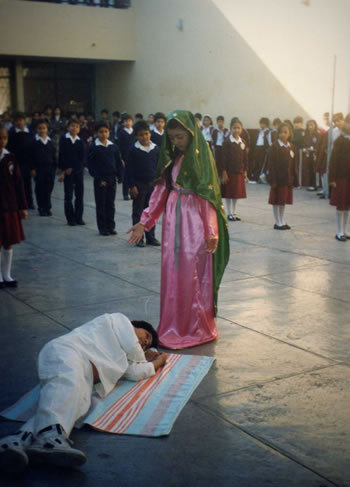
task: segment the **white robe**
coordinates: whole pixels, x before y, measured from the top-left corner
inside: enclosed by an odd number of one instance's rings
[[[95,365],[99,374],[100,382],[95,385],[95,390],[100,397],[104,397],[110,393],[118,380],[122,377],[136,381],[147,378],[155,374],[154,364],[146,361],[144,353],[139,343],[133,326],[127,317],[119,313],[102,315],[64,335],[51,341],[43,347],[38,358],[38,371],[40,382],[40,398],[36,414],[21,428],[36,434],[45,427],[55,424],[61,424],[68,436],[76,422],[80,421],[87,413],[90,407],[93,388],[93,372],[91,362]]]

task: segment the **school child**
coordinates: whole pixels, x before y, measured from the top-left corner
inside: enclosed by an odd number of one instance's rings
[[[56,106],[54,109],[53,115],[51,120],[50,123],[51,132],[49,134],[57,150],[58,150],[60,137],[65,133],[67,120],[62,116],[62,112],[60,106]]]
[[[289,126],[285,123],[282,123],[278,131],[278,139],[271,147],[268,157],[267,166],[267,177],[271,188],[268,202],[273,206],[273,211],[275,222],[274,229],[279,230],[288,230],[291,228],[286,222],[284,218],[285,208],[286,204],[290,205],[293,204],[293,186],[298,187],[298,155],[294,146],[289,141],[291,134]]]
[[[132,224],[134,225],[140,221],[141,215],[144,209],[148,207],[150,198],[153,190],[153,183],[160,151],[159,146],[151,141],[151,132],[148,124],[144,121],[139,121],[134,126],[134,133],[137,140],[129,152],[127,157],[126,172],[126,177],[133,201],[132,216]],[[146,244],[153,246],[160,246],[160,242],[155,237],[155,225],[149,232],[145,231]],[[137,244],[138,247],[144,247],[145,245],[143,237]]]
[[[80,127],[79,136],[80,138],[83,142],[85,151],[87,150],[88,146],[92,139],[89,128],[87,122],[86,116],[84,113],[80,113],[79,116],[79,121]]]
[[[6,129],[2,128],[0,130],[0,265],[0,289],[7,287],[17,287],[18,282],[12,278],[11,271],[13,252],[12,246],[25,240],[21,219],[25,219],[29,216],[26,210],[27,206],[24,187],[19,165],[16,163],[15,156],[9,152],[6,148],[8,140],[8,133]]]
[[[314,120],[309,120],[306,125],[306,129],[304,137],[304,146],[302,152],[302,156],[303,160],[302,165],[302,175],[301,186],[306,186],[308,191],[316,191],[316,149],[318,145],[320,137],[320,133],[318,129],[317,122]]]
[[[166,121],[166,117],[164,113],[160,112],[157,112],[154,116],[154,127],[152,130],[150,126],[151,132],[151,141],[157,145],[159,147],[161,146],[162,140],[164,133],[164,129]]]
[[[242,128],[241,137],[245,144],[247,149],[247,154],[249,154],[250,146],[250,137],[249,133],[244,127],[242,123],[239,118],[240,117],[233,117],[231,120],[230,127],[233,123],[238,122],[241,124]]]
[[[35,209],[34,205],[32,185],[31,162],[30,156],[34,139],[33,135],[29,131],[25,124],[25,114],[21,112],[17,112],[14,116],[14,126],[9,133],[8,144],[8,150],[15,155],[16,161],[20,168],[23,181],[26,198],[29,209]]]
[[[83,202],[84,190],[84,172],[85,150],[84,143],[78,135],[80,131],[80,123],[72,118],[68,123],[68,130],[66,134],[61,137],[59,147],[59,166],[62,172],[59,180],[64,182],[64,208],[67,224],[71,226],[80,225],[85,225],[83,218],[83,214],[84,206]],[[74,207],[73,205],[73,194],[75,197]]]
[[[249,178],[257,182],[260,182],[260,175],[265,171],[265,167],[267,159],[268,150],[271,145],[271,136],[269,127],[270,123],[269,119],[263,116],[259,121],[260,129],[257,136],[255,144],[254,160],[253,165],[252,172]]]
[[[331,155],[328,179],[332,190],[330,202],[331,206],[336,206],[336,240],[344,242],[350,238],[350,229],[348,232],[348,224],[350,205],[350,114],[348,114],[345,119],[342,133],[335,141]]]
[[[135,114],[135,122],[142,120],[143,120],[143,114],[139,112]]]
[[[278,117],[274,119],[272,123],[271,136],[271,143],[274,143],[278,138],[278,129],[282,122],[280,118],[278,118]]]
[[[236,205],[238,199],[246,198],[245,180],[247,179],[248,159],[247,146],[241,137],[242,131],[242,123],[237,120],[232,122],[230,127],[231,133],[226,139],[223,146],[221,182],[221,192],[226,204],[226,209],[229,221],[240,221],[241,219],[236,214]]]
[[[226,138],[230,133],[229,129],[224,127],[224,117],[220,115],[216,118],[217,127],[213,129],[212,137],[213,141],[214,152],[216,165],[219,176],[221,175],[223,168],[222,164],[223,146],[224,142]]]
[[[101,235],[105,236],[117,234],[115,227],[115,207],[116,185],[116,178],[120,179],[122,163],[118,147],[109,140],[110,133],[107,123],[101,122],[96,126],[97,137],[93,143],[89,147],[87,160],[90,174],[94,179],[94,190],[96,209],[97,226]]]
[[[201,129],[203,135],[205,139],[208,143],[211,150],[213,151],[213,144],[212,133],[214,128],[213,125],[212,119],[209,115],[205,114],[203,118],[203,125]]]
[[[129,200],[128,185],[125,176],[125,171],[127,156],[130,149],[135,141],[134,133],[133,128],[133,120],[132,116],[126,113],[122,116],[123,128],[119,133],[119,147],[123,164],[121,171],[121,179],[123,183],[123,196],[124,200]]]
[[[100,113],[101,115],[101,122],[106,123],[110,131],[111,128],[111,124],[109,118],[109,113],[107,109],[102,109]]]
[[[335,113],[333,116],[333,122],[335,126],[332,130],[332,147],[337,139],[341,134],[343,130],[345,121],[344,122],[344,118],[343,113],[339,112],[340,113]]]
[[[40,121],[40,112],[38,111],[36,111],[32,113],[31,121],[29,125],[29,132],[35,136],[36,134],[36,126],[39,119]]]
[[[150,130],[153,131],[155,127],[155,114],[150,113],[147,118],[147,121],[150,127]]]
[[[51,207],[51,195],[53,190],[55,177],[57,166],[56,149],[51,139],[48,135],[49,126],[47,120],[39,120],[37,124],[37,131],[36,138],[32,147],[32,167],[33,175],[35,178],[35,191],[39,215],[42,216],[52,216]]]
[[[202,124],[202,114],[198,112],[196,113],[195,113],[194,117],[198,127],[201,131],[203,127]]]
[[[112,129],[111,133],[112,141],[115,143],[117,143],[118,139],[118,134],[121,121],[121,116],[119,111],[114,111],[112,115]]]

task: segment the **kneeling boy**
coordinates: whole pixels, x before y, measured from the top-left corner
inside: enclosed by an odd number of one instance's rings
[[[93,388],[102,399],[107,396],[121,377],[135,381],[147,378],[154,375],[156,370],[165,364],[168,355],[149,351],[148,363],[144,350],[159,343],[157,333],[149,323],[142,321],[131,321],[121,313],[102,315],[64,335],[51,341],[44,346],[38,357],[38,373],[40,381],[40,398],[36,412],[31,419],[21,427],[20,431],[0,440],[0,468],[9,471],[19,471],[26,467],[29,460],[38,463],[46,463],[71,467],[82,465],[87,459],[82,451],[72,448],[69,438],[74,425],[86,415],[90,407]]]

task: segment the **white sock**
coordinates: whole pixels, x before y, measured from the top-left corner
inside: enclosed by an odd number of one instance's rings
[[[279,210],[279,206],[277,205],[273,205],[273,213],[275,221],[275,224],[278,226],[282,226],[282,224],[280,220]]]
[[[234,200],[226,198],[225,200],[227,215],[233,214],[233,206],[232,201]]]
[[[0,283],[3,282],[3,278],[1,268],[1,255],[2,257],[1,248],[0,250]]]
[[[338,236],[342,236],[343,234],[343,211],[337,210],[336,211],[336,231]]]
[[[235,215],[236,213],[236,211],[237,199],[231,199],[232,203],[232,214]]]
[[[349,211],[347,210],[348,211],[343,211],[343,233],[346,237],[350,237],[350,235],[347,231],[348,220],[349,216]]]
[[[285,225],[286,223],[284,219],[285,206],[284,205],[280,205],[278,206],[279,210],[279,214],[281,225]]]
[[[13,253],[13,249],[4,249],[2,250],[1,269],[2,275],[4,280],[7,281],[13,281],[11,274],[12,259]]]

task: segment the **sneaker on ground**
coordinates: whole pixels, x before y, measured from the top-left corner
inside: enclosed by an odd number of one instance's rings
[[[70,446],[74,443],[69,439],[60,425],[56,425],[43,429],[36,437],[32,445],[27,450],[28,458],[35,463],[43,463],[66,467],[77,467],[83,465],[86,461],[86,455],[81,451],[73,448]]]
[[[0,470],[8,472],[21,472],[28,464],[28,458],[26,451],[32,443],[33,439],[32,433],[23,431],[20,431],[16,433],[0,439]]]

